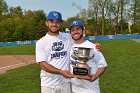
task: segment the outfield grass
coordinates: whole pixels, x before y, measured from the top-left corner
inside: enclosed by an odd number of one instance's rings
[[[139,90],[140,92],[140,43],[137,43],[133,41],[127,40],[111,40],[109,41],[98,41],[103,45],[103,49],[102,50],[105,57],[107,61],[108,65],[108,67],[106,71],[102,77],[101,76],[100,82],[102,93],[140,93]]]
[[[34,55],[35,53],[35,45],[25,45],[21,46],[12,46],[0,47],[0,55],[16,55],[14,54],[19,55]]]
[[[101,43],[103,47],[102,51],[107,61],[108,65],[108,67],[105,73],[101,76],[100,81],[101,93],[139,93],[140,87],[140,43],[137,43],[133,41],[127,40],[110,40],[106,41],[97,41]],[[39,93],[40,89],[39,70],[39,66],[36,64],[32,64],[34,65],[31,65],[8,71],[9,72],[0,75],[0,93]],[[26,49],[29,53],[28,46],[25,46],[27,47]],[[31,50],[32,49],[34,49],[34,45],[31,49],[31,46],[29,46]],[[34,52],[33,52],[28,54],[34,54]],[[0,54],[1,52],[1,46],[0,48]],[[22,49],[24,50],[23,46]],[[14,50],[13,53],[11,54],[14,54]],[[20,47],[19,50],[21,50]],[[24,53],[26,52],[25,50]]]
[[[38,65],[36,64],[32,64],[34,65],[30,65],[22,67],[12,70],[9,71],[5,73],[0,75],[0,93],[40,93],[40,86],[39,71],[40,70]]]

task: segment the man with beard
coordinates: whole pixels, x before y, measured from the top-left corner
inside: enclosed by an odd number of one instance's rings
[[[71,93],[69,81],[68,77],[69,78],[73,77],[72,73],[69,70],[69,53],[72,42],[73,43],[70,35],[65,35],[68,33],[64,33],[60,32],[61,25],[62,21],[62,17],[60,12],[54,11],[52,11],[48,14],[46,22],[46,26],[47,26],[49,30],[47,34],[43,37],[37,41],[36,46],[36,62],[39,63],[41,70],[40,74],[41,82],[41,93]]]
[[[87,64],[90,68],[91,74],[89,75],[76,75],[76,77],[71,79],[72,87],[72,93],[100,93],[99,82],[99,78],[103,72],[104,72],[107,65],[106,61],[104,57],[101,52],[96,50],[95,44],[93,44],[93,43],[83,39],[84,28],[83,23],[79,20],[75,20],[77,21],[74,21],[70,23],[69,28],[71,35],[74,40],[74,43],[71,48],[70,55],[70,69],[72,73],[73,71],[73,67],[77,65],[79,61],[77,57],[78,49],[78,47],[90,48],[90,57],[91,59],[85,63],[87,63]]]
[[[48,14],[46,22],[46,26],[47,26],[49,31],[48,32],[47,34],[37,41],[36,46],[36,61],[40,66],[41,70],[40,74],[41,82],[41,93],[71,93],[70,86],[69,81],[70,83],[70,78],[74,77],[72,73],[68,70],[70,70],[70,59],[69,61],[70,53],[70,49],[72,44],[74,43],[72,39],[70,34],[66,33],[64,33],[60,32],[62,21],[62,16],[60,12],[54,11],[52,11]],[[100,50],[100,47],[96,47],[99,48]]]

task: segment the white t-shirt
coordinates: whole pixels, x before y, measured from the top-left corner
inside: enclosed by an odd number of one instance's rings
[[[102,67],[106,67],[107,65],[106,61],[104,57],[101,52],[97,51],[95,47],[95,44],[92,43],[88,41],[84,41],[83,43],[79,44],[73,44],[71,48],[70,55],[70,69],[72,73],[73,71],[73,66],[77,65],[78,61],[79,63],[77,56],[78,51],[78,47],[92,48],[90,50],[90,58],[93,58],[91,59],[87,62],[87,63],[90,68],[91,66],[91,74],[95,74],[98,68]],[[82,79],[72,78],[71,80],[72,84],[72,88],[75,93],[100,93],[99,84],[99,79],[97,79],[93,82],[91,82],[87,80]],[[79,92],[82,91],[84,92]],[[78,88],[80,89],[77,89]]]
[[[60,32],[59,35],[55,36],[50,36],[52,35],[47,34],[39,40],[37,41],[36,46],[36,61],[37,63],[42,61],[46,61],[47,62],[53,66],[59,69],[64,70],[69,70],[69,60],[70,62],[69,55],[71,54],[69,54],[71,46],[73,42],[73,40],[71,38],[70,34],[66,33],[64,33]],[[49,73],[43,70],[41,70],[40,79],[41,77],[41,86],[44,86],[51,87],[51,88],[57,85],[58,84],[60,84],[68,82],[68,80],[61,75]]]

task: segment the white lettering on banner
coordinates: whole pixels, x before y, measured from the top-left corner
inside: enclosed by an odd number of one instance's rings
[[[18,40],[17,45],[22,45],[31,44],[31,41],[19,41]]]

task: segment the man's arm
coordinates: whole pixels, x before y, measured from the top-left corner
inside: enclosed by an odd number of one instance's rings
[[[102,75],[105,71],[106,67],[100,67],[99,69],[98,67],[96,74],[89,75],[85,76],[81,75],[75,75],[75,77],[79,79],[83,79],[93,82],[94,81]]]
[[[88,80],[90,81],[91,80],[91,76],[89,75],[83,76],[85,75],[74,75],[75,78]]]
[[[90,79],[91,82],[96,80],[98,78],[105,72],[107,65],[106,61],[102,53],[98,51],[96,51],[94,58],[93,57],[95,64],[96,64],[98,69],[97,69],[96,73],[91,75],[91,81]]]
[[[90,81],[93,82],[94,81],[102,75],[105,71],[106,67],[101,67],[97,69],[96,74],[92,74],[91,77]]]
[[[72,78],[73,76],[71,72],[66,70],[61,70],[51,65],[44,61],[40,62],[39,62],[41,69],[50,73],[57,74],[64,76],[66,78]]]

